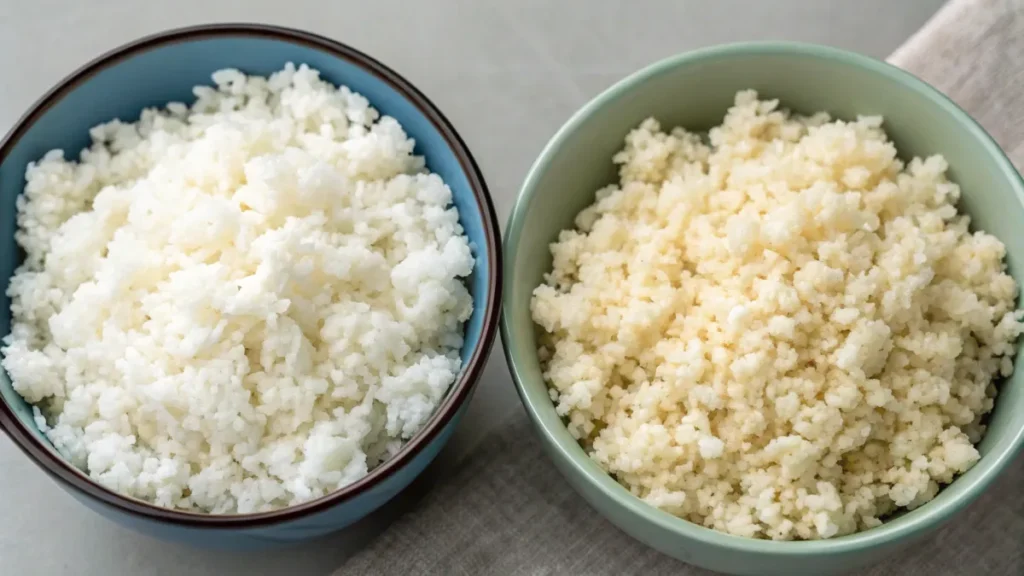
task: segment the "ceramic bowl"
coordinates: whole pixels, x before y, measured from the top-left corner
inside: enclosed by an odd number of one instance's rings
[[[96,484],[62,459],[36,428],[29,406],[13,391],[7,374],[0,375],[0,427],[39,468],[77,499],[110,519],[150,535],[208,546],[252,547],[307,539],[340,529],[369,514],[401,491],[424,469],[448,440],[465,411],[494,340],[500,304],[500,272],[499,227],[484,180],[467,147],[439,110],[417,89],[383,64],[345,45],[307,32],[257,25],[212,25],[170,31],[133,42],[98,58],[67,77],[30,108],[0,144],[0,275],[6,283],[21,258],[13,236],[16,225],[15,200],[23,190],[26,165],[56,147],[73,157],[89,143],[88,128],[114,118],[133,122],[145,107],[192,100],[192,86],[211,83],[212,72],[229,66],[247,73],[265,75],[280,69],[288,62],[309,64],[334,84],[344,84],[367,97],[380,112],[395,117],[416,142],[416,153],[424,155],[428,166],[449,184],[464,228],[475,250],[476,268],[467,282],[474,301],[474,311],[466,326],[462,373],[428,423],[398,454],[355,483],[317,500],[273,512],[255,514],[207,515],[165,509],[116,494]],[[10,332],[10,300],[5,295],[0,303],[0,335]]]
[[[778,542],[740,538],[716,532],[659,511],[635,498],[587,457],[556,413],[541,375],[529,305],[531,293],[551,266],[550,244],[561,229],[572,228],[574,215],[594,201],[594,192],[617,179],[611,160],[629,130],[651,115],[664,125],[704,130],[720,122],[738,90],[754,87],[764,97],[780,99],[783,106],[806,114],[824,110],[840,118],[853,119],[859,114],[883,114],[886,129],[904,156],[943,154],[950,164],[949,176],[963,187],[961,209],[972,217],[973,225],[995,235],[1007,245],[1009,272],[1024,283],[1024,184],[999,147],[967,114],[939,92],[904,71],[873,59],[825,47],[782,43],[752,43],[709,48],[663,60],[623,80],[584,106],[556,133],[529,172],[506,228],[502,341],[520,396],[550,457],[571,484],[594,508],[628,534],[682,561],[725,573],[791,576],[836,574],[872,563],[935,531],[983,492],[1006,467],[1024,443],[1024,367],[1002,385],[985,440],[980,444],[981,461],[927,504],[866,532],[824,541]]]

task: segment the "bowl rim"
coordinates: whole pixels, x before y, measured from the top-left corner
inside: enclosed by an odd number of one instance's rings
[[[51,107],[95,75],[131,57],[170,45],[198,40],[232,37],[261,38],[294,44],[320,51],[358,66],[387,84],[422,113],[449,145],[469,183],[481,213],[485,240],[484,252],[490,264],[487,280],[487,303],[479,340],[446,397],[420,431],[405,443],[398,453],[355,482],[317,499],[268,512],[240,514],[210,514],[165,508],[115,492],[98,484],[38,440],[15,415],[6,401],[0,401],[0,427],[25,454],[61,485],[132,515],[142,516],[162,523],[207,529],[259,528],[290,521],[321,512],[359,496],[392,476],[415,458],[439,436],[470,397],[486,364],[496,336],[501,295],[502,253],[498,239],[499,221],[481,170],[464,142],[451,123],[433,103],[410,82],[376,59],[344,43],[304,30],[258,23],[218,23],[175,28],[142,37],[105,52],[63,78],[34,103],[16,122],[0,143],[0,164],[14,146]]]
[[[524,378],[535,379],[539,375],[527,372],[519,358],[537,354],[512,337],[510,325],[517,322],[506,303],[503,307],[500,324],[502,347],[519,396],[531,421],[548,448],[549,457],[567,464],[559,470],[596,494],[611,507],[624,511],[630,520],[655,527],[664,532],[723,551],[735,551],[777,557],[792,557],[856,552],[925,535],[942,524],[981,495],[1004,470],[1024,446],[1024,426],[1017,429],[1001,450],[987,453],[975,467],[981,467],[978,475],[972,478],[959,496],[948,501],[927,503],[898,525],[887,523],[875,528],[831,539],[804,541],[778,541],[740,537],[701,526],[655,508],[629,493],[608,474],[588,467],[589,459],[564,426],[547,394],[530,394],[523,385]],[[905,86],[922,98],[957,120],[999,166],[1001,176],[1014,190],[1019,200],[1024,204],[1024,180],[996,142],[970,115],[943,93],[907,71],[875,58],[833,47],[801,42],[779,41],[752,41],[717,45],[682,53],[653,62],[613,84],[578,109],[549,140],[529,170],[508,218],[503,239],[504,263],[504,298],[511,298],[515,287],[514,271],[518,257],[519,242],[532,198],[536,194],[541,176],[548,168],[555,154],[581,125],[601,113],[604,106],[626,95],[638,85],[677,68],[713,60],[755,55],[785,55],[815,58],[843,66],[859,68]],[[559,425],[549,424],[552,416]]]

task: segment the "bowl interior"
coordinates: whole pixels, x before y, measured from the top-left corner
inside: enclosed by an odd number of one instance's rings
[[[728,46],[687,54],[657,64],[615,85],[576,114],[554,138],[534,166],[524,186],[506,231],[503,341],[525,405],[551,448],[586,483],[632,509],[638,502],[597,467],[569,435],[554,409],[541,376],[529,306],[531,293],[552,265],[549,246],[560,230],[572,227],[575,214],[594,201],[595,191],[617,179],[610,157],[622,147],[625,134],[647,117],[656,117],[664,127],[683,126],[692,130],[705,130],[720,123],[737,90],[755,88],[762,97],[778,98],[785,107],[804,113],[827,111],[837,118],[852,119],[859,115],[884,115],[886,130],[904,157],[943,154],[950,164],[950,178],[962,185],[963,195],[960,208],[972,217],[974,226],[994,234],[1007,245],[1009,271],[1019,282],[1024,281],[1024,213],[1022,181],[991,139],[950,101],[914,78],[881,62],[821,47],[771,43]],[[981,445],[982,461],[941,493],[934,502],[865,534],[913,526],[945,504],[964,505],[963,496],[975,496],[1020,445],[1024,428],[1024,368],[1003,384],[988,432]],[[676,530],[721,542],[741,540],[715,534],[644,505],[636,508],[638,514]]]
[[[88,128],[115,118],[128,122],[137,121],[142,108],[165,106],[169,101],[193,102],[192,86],[212,84],[211,74],[221,68],[236,68],[248,74],[268,75],[282,68],[286,63],[305,64],[320,71],[323,78],[336,85],[343,84],[365,96],[380,113],[396,118],[416,144],[415,153],[425,155],[428,168],[440,175],[450,188],[476,260],[475,270],[467,281],[475,305],[466,327],[462,352],[463,372],[485,334],[485,318],[496,305],[488,287],[492,264],[488,255],[489,236],[496,232],[486,225],[491,216],[488,207],[482,206],[460,161],[473,162],[466,156],[462,160],[430,118],[401,92],[376,72],[317,47],[247,32],[229,36],[200,33],[173,43],[157,45],[126,56],[72,86],[19,133],[13,134],[5,149],[0,149],[0,276],[5,284],[22,258],[15,241],[16,217],[15,203],[24,186],[25,167],[52,149],[64,149],[66,157],[77,158],[79,151],[90,144]],[[25,426],[39,438],[44,439],[32,421],[31,409],[12,388],[8,375],[0,369],[0,394]],[[0,334],[10,333],[10,299],[6,294],[0,297]]]

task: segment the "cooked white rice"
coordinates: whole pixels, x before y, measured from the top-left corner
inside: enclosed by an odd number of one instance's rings
[[[19,199],[17,239],[27,256],[9,285],[13,316],[12,333],[4,339],[3,364],[19,393],[36,406],[38,423],[61,454],[107,488],[166,507],[220,513],[267,511],[320,497],[363,477],[421,429],[459,373],[463,323],[471,314],[472,300],[462,280],[475,265],[447,185],[412,154],[414,143],[393,118],[380,116],[362,96],[320,80],[315,70],[290,65],[267,79],[225,69],[212,75],[217,87],[196,87],[196,104],[146,110],[136,124],[113,121],[91,130],[93,144],[73,163],[57,149],[27,168],[25,194]]]

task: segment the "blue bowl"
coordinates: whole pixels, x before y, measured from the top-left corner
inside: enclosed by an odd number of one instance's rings
[[[0,144],[0,278],[9,279],[22,258],[13,236],[16,228],[15,201],[24,188],[26,166],[52,149],[63,149],[70,158],[89,144],[88,128],[115,118],[136,121],[142,109],[174,101],[191,102],[193,86],[210,84],[213,71],[233,67],[250,74],[267,75],[281,69],[288,62],[309,64],[331,83],[345,85],[367,97],[381,113],[395,117],[416,143],[416,153],[425,156],[428,168],[441,176],[451,189],[462,224],[474,250],[476,266],[467,283],[474,301],[474,311],[466,326],[462,373],[423,430],[409,441],[400,452],[359,481],[317,500],[264,514],[210,515],[166,509],[124,496],[100,486],[61,458],[34,424],[31,409],[13,389],[8,374],[0,372],[0,426],[29,458],[75,498],[113,521],[148,535],[205,546],[247,548],[302,541],[338,530],[373,512],[401,491],[431,462],[451,435],[467,407],[494,340],[500,306],[500,275],[499,225],[480,170],[454,128],[421,92],[381,63],[343,44],[305,32],[266,25],[204,25],[149,36],[105,54],[69,76],[45,95],[20,119]],[[0,334],[10,333],[10,300],[5,294],[0,301]]]

